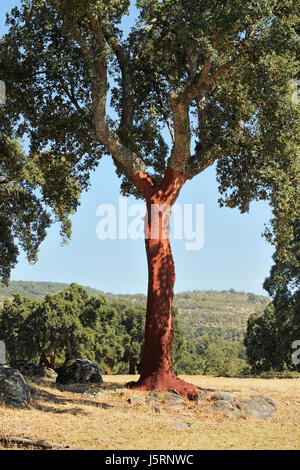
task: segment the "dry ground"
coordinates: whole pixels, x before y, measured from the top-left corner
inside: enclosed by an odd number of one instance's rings
[[[96,386],[74,385],[58,389],[53,380],[49,379],[31,380],[30,385],[35,390],[30,408],[22,410],[9,408],[0,404],[0,435],[14,435],[46,440],[56,446],[86,449],[109,450],[144,450],[235,449],[300,449],[300,379],[221,378],[206,376],[181,376],[185,379],[201,387],[216,391],[231,391],[237,393],[238,399],[249,398],[252,390],[268,396],[275,401],[278,410],[267,420],[261,420],[248,416],[234,420],[213,414],[208,409],[211,404],[209,401],[199,404],[186,400],[185,410],[169,410],[162,404],[163,413],[159,414],[144,404],[129,404],[127,401],[130,396],[138,394],[147,396],[145,392],[132,391],[125,388],[120,390],[126,382],[132,380],[132,376],[104,376],[104,383],[102,387]],[[81,393],[87,390],[109,388],[109,393],[97,400],[84,398]],[[191,427],[187,430],[175,431],[169,428],[176,423],[190,423]]]

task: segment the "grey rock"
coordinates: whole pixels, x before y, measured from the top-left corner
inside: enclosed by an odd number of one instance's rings
[[[143,403],[144,401],[144,397],[140,395],[135,395],[131,396],[128,400],[128,401],[130,404],[134,404]]]
[[[87,391],[81,394],[83,398],[92,399],[98,399],[103,398],[106,394],[107,396],[108,391],[106,390],[102,390],[104,391],[98,391],[90,392],[92,391]]]
[[[199,390],[199,393],[197,395],[193,396],[191,400],[197,402],[195,403],[199,404],[209,399],[210,399],[210,393],[208,391],[204,390]]]
[[[165,401],[173,404],[174,403],[180,404],[183,403],[183,399],[181,395],[173,392],[167,392],[163,397],[163,398]]]
[[[146,398],[146,403],[148,406],[154,408],[152,407],[159,406],[159,400],[152,399],[150,398]]]
[[[162,397],[162,392],[158,390],[151,391],[148,395],[146,400],[149,402],[153,402],[154,401],[158,402]]]
[[[93,394],[88,392],[84,392],[83,394],[82,392],[82,397],[86,399],[95,399],[95,394]]]
[[[236,419],[241,417],[242,415],[242,411],[236,407],[226,412],[225,415],[228,418]]]
[[[59,368],[58,373],[56,380],[56,383],[62,384],[85,383],[98,383],[98,384],[103,382],[98,366],[90,361],[85,359],[71,359],[63,364],[63,366]]]
[[[106,390],[102,390],[104,391],[98,391],[95,395],[95,399],[99,399],[104,397],[104,396],[108,394],[108,391]]]
[[[254,395],[256,398],[261,399],[267,401],[267,402],[275,407],[276,406],[274,401],[269,397],[258,393],[259,392],[253,391],[251,391],[252,395]]]
[[[251,415],[258,418],[262,419],[266,419],[270,417],[276,410],[275,406],[270,403],[269,403],[264,399],[250,399],[241,402],[237,404],[237,406],[240,410],[250,414]]]
[[[233,405],[228,401],[223,400],[219,400],[212,404],[209,409],[213,412],[218,414],[222,414],[226,412],[230,411],[234,409]]]
[[[16,407],[23,408],[27,407],[31,397],[30,389],[24,377],[16,370],[11,367],[7,366],[0,366],[0,399],[7,405]]]
[[[236,397],[237,396],[233,393],[227,392],[220,392],[215,394],[211,397],[217,400],[221,400],[231,402],[231,403],[235,401]]]
[[[154,410],[156,413],[161,414],[164,412],[162,410],[158,405],[154,404],[155,405],[150,405],[150,408]]]
[[[56,379],[58,374],[54,370],[49,368],[45,368],[45,377],[53,379]]]
[[[46,377],[47,375],[47,370],[44,366],[38,365],[29,361],[25,360],[20,360],[18,361],[13,361],[10,363],[10,367],[14,369],[19,371],[22,375],[30,377]]]

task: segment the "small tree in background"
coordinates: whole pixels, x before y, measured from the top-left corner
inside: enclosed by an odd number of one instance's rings
[[[11,29],[0,43],[0,74],[7,81],[8,104],[3,112],[1,133],[18,137],[27,135],[30,141],[29,161],[33,170],[33,183],[41,186],[42,200],[55,209],[58,218],[66,224],[67,216],[78,204],[78,191],[88,186],[89,172],[97,166],[103,153],[111,155],[121,182],[122,194],[133,194],[144,199],[148,208],[146,248],[149,271],[148,296],[144,347],[140,378],[132,387],[142,389],[161,389],[174,388],[184,395],[195,395],[198,391],[196,387],[177,378],[172,370],[171,357],[173,334],[172,306],[175,271],[168,233],[168,225],[172,208],[186,182],[215,164],[221,197],[220,204],[247,212],[252,200],[268,200],[274,216],[266,237],[278,245],[281,259],[288,259],[288,246],[294,236],[290,226],[299,210],[299,105],[291,102],[298,70],[299,39],[297,34],[298,8],[291,0],[233,0],[229,3],[216,0],[138,0],[136,4],[138,18],[126,37],[119,26],[130,5],[129,0],[59,0],[23,0],[21,9],[15,8],[7,21]],[[107,113],[109,98],[117,116],[114,121]],[[158,216],[153,217],[150,210],[153,205],[159,207]],[[162,212],[166,231],[161,226]]]

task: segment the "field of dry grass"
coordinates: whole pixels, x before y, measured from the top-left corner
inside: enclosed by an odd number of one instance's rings
[[[212,402],[207,401],[199,405],[187,399],[183,410],[169,410],[162,403],[161,408],[163,412],[159,414],[143,403],[129,405],[127,401],[130,396],[140,394],[146,396],[146,393],[133,391],[121,387],[133,376],[104,376],[104,385],[100,386],[75,385],[58,388],[52,379],[31,380],[30,384],[34,391],[30,408],[22,410],[9,408],[0,404],[0,435],[24,436],[34,439],[44,439],[56,446],[86,449],[109,450],[140,450],[255,449],[300,449],[300,379],[221,378],[206,376],[184,376],[183,378],[201,387],[216,391],[229,391],[236,392],[238,399],[249,398],[252,390],[268,396],[275,401],[277,411],[268,420],[262,420],[249,416],[237,419],[230,419],[211,413],[208,409]],[[85,398],[82,393],[87,390],[108,388],[109,392],[100,399]],[[190,427],[186,430],[171,431],[170,427],[177,423],[189,423]]]

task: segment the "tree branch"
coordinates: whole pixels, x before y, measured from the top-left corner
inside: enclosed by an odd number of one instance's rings
[[[119,135],[115,132],[109,129],[106,115],[106,111],[108,84],[107,75],[106,40],[103,33],[99,18],[92,15],[89,19],[90,26],[93,36],[96,41],[99,48],[99,53],[98,58],[94,58],[94,52],[88,45],[79,30],[74,33],[74,38],[80,46],[84,55],[87,59],[92,71],[94,75],[94,79],[92,87],[93,111],[96,135],[100,143],[105,146],[114,159],[118,162],[123,169],[126,176],[133,181],[133,176],[145,171],[145,165],[142,159],[121,142]]]
[[[168,161],[168,166],[174,170],[178,172],[184,172],[185,165],[186,161],[190,156],[191,134],[189,114],[189,103],[182,102],[180,101],[172,95],[171,95],[169,99],[171,107],[174,126],[174,132],[173,145],[170,157]]]
[[[170,157],[167,165],[179,172],[185,172],[186,162],[190,159],[191,131],[190,127],[189,110],[191,102],[198,96],[203,93],[212,89],[214,82],[210,74],[212,63],[212,55],[209,58],[205,60],[201,70],[197,72],[189,82],[185,85],[169,95],[169,101],[171,106],[174,125],[174,143]]]
[[[63,90],[66,94],[68,97],[70,101],[75,107],[77,111],[81,114],[83,114],[83,109],[79,106],[78,102],[75,97],[73,90],[69,91],[67,87],[62,84],[61,86]]]
[[[115,55],[119,64],[121,72],[122,82],[121,117],[119,129],[122,133],[130,133],[132,129],[134,112],[134,101],[135,91],[133,85],[131,73],[130,68],[130,54],[127,52],[125,47],[113,34],[110,27],[104,26],[104,32],[105,38]]]
[[[223,155],[223,151],[221,143],[217,143],[212,146],[207,152],[203,153],[200,159],[197,153],[190,158],[187,162],[185,169],[185,173],[191,178],[202,172],[207,168],[212,165],[215,161]]]
[[[231,60],[219,67],[219,68],[212,76],[214,81],[221,75],[232,67],[236,62],[240,56],[237,57]]]

